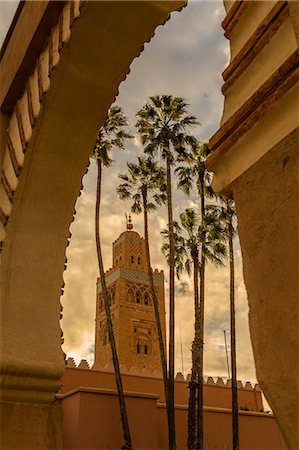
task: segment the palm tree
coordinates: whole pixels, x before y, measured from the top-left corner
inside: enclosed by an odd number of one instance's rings
[[[181,274],[186,271],[190,277],[191,269],[190,259],[193,261],[193,276],[194,298],[194,313],[196,318],[198,314],[198,285],[199,263],[199,255],[198,253],[199,241],[197,233],[195,229],[198,222],[195,211],[194,209],[189,209],[180,215],[180,217],[184,231],[187,233],[187,237],[183,237],[183,231],[177,222],[174,222],[175,257],[175,262],[177,277],[179,278]],[[196,431],[196,398],[197,380],[195,368],[196,367],[195,358],[195,354],[196,348],[193,342],[192,347],[192,358],[191,379],[189,383],[188,424],[188,438],[187,443],[188,449],[193,449]],[[168,260],[169,254],[169,245],[167,241],[162,246],[162,251]],[[168,238],[168,230],[162,230],[161,235]],[[195,327],[195,332],[196,334],[197,327]]]
[[[205,275],[206,247],[205,230],[204,228],[201,235],[200,252],[201,256],[199,278],[200,276],[199,299],[199,308],[195,315],[197,325],[199,329],[198,334],[198,338],[194,343],[195,347],[194,354],[198,355],[198,366],[195,370],[194,377],[197,377],[198,388],[197,403],[197,429],[195,433],[191,422],[188,431],[188,444],[190,449],[195,448],[203,450],[204,448],[203,411],[203,357],[204,335],[204,318],[205,296]],[[200,199],[200,207],[201,219],[204,224],[206,212],[205,201],[206,197],[213,197],[213,192],[210,183],[211,179],[209,174],[205,167],[205,161],[210,152],[207,144],[204,143],[199,146],[191,146],[190,151],[185,155],[178,157],[185,165],[177,167],[176,172],[179,178],[179,187],[189,196],[194,182]],[[194,379],[191,378],[190,389],[190,395],[194,396],[194,390],[195,388]]]
[[[190,127],[199,124],[194,116],[188,115],[188,106],[185,101],[181,98],[168,95],[159,95],[152,97],[137,114],[137,126],[146,154],[153,155],[160,152],[162,159],[166,161],[167,197],[168,223],[170,254],[169,261],[169,334],[168,389],[168,422],[169,450],[176,450],[174,404],[174,336],[175,314],[174,280],[175,274],[173,223],[172,192],[171,175],[171,167],[175,162],[176,155],[186,155],[188,147],[196,145],[196,139],[187,132]]]
[[[231,360],[232,382],[232,423],[233,445],[233,450],[239,450],[239,431],[238,408],[238,396],[237,379],[236,356],[236,342],[235,319],[235,292],[234,269],[234,254],[233,239],[236,233],[233,223],[236,216],[236,213],[234,201],[221,195],[220,199],[222,203],[222,205],[218,207],[219,215],[219,220],[225,225],[225,232],[228,244],[229,252],[230,276],[230,318]]]
[[[226,251],[224,243],[223,227],[217,216],[213,211],[213,206],[209,204],[209,210],[202,219],[193,208],[189,208],[180,214],[180,218],[181,226],[175,221],[174,226],[177,276],[179,277],[182,272],[186,271],[190,277],[193,268],[194,306],[195,322],[194,326],[195,330],[194,340],[192,344],[192,363],[188,410],[188,436],[187,443],[188,449],[192,449],[196,448],[197,421],[196,412],[196,395],[198,384],[198,376],[200,365],[200,355],[201,333],[198,278],[200,271],[200,260],[202,260],[199,250],[203,251],[201,246],[203,235],[205,236],[204,259],[210,261],[217,266],[222,266]],[[162,252],[168,257],[169,255],[169,247],[167,242],[162,245]],[[167,237],[167,230],[162,230],[162,236]]]
[[[108,167],[112,164],[112,160],[109,154],[113,148],[124,149],[124,145],[126,140],[133,137],[123,130],[129,124],[120,107],[114,106],[109,111],[105,122],[100,128],[97,137],[95,146],[91,153],[91,157],[96,160],[97,166],[97,189],[95,213],[95,230],[97,254],[102,291],[106,315],[108,335],[111,348],[118,394],[123,432],[124,440],[124,445],[122,449],[128,450],[132,449],[131,439],[124,396],[117,352],[110,309],[110,298],[106,284],[103,263],[101,247],[99,225],[100,227],[101,184],[102,186],[102,170],[103,166]]]
[[[166,174],[164,169],[155,162],[149,158],[142,157],[138,157],[138,164],[127,163],[129,173],[118,175],[124,182],[117,189],[120,199],[133,199],[133,204],[131,208],[133,213],[141,213],[143,210],[144,222],[144,233],[145,239],[147,267],[149,279],[151,295],[153,300],[154,309],[158,338],[161,362],[163,376],[166,405],[168,405],[168,396],[167,385],[168,381],[167,374],[167,367],[165,351],[165,345],[163,338],[159,312],[159,305],[154,285],[153,274],[151,265],[149,241],[148,222],[148,212],[155,210],[160,205],[166,201]],[[149,202],[149,194],[152,194],[152,198]]]

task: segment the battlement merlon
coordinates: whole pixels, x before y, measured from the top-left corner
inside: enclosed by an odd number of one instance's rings
[[[98,369],[97,364],[91,365],[83,358],[77,365],[73,358],[69,357],[66,361],[66,367],[71,368],[83,369],[94,370],[98,370],[104,372],[114,372],[114,368],[112,362],[108,364],[102,369]],[[219,387],[227,389],[231,389],[231,380],[228,380],[221,377],[209,377],[203,379],[204,385],[209,386]],[[122,372],[125,373],[138,376],[151,376],[151,372],[143,369],[134,367],[134,368],[122,365]],[[245,391],[251,391],[262,392],[258,383],[253,386],[251,382],[243,382],[239,380],[238,383],[238,389]],[[191,374],[185,376],[180,372],[176,373],[175,382],[186,382],[190,381]]]

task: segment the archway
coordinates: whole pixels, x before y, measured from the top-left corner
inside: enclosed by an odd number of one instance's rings
[[[185,2],[75,2],[27,2],[22,8],[0,63],[8,72],[2,87],[2,119],[8,122],[8,137],[3,161],[2,208],[2,241],[5,237],[2,255],[2,369],[4,384],[2,388],[3,445],[7,448],[61,448],[61,409],[53,402],[64,368],[64,356],[61,349],[60,308],[59,300],[63,283],[62,275],[65,263],[65,250],[69,237],[69,227],[73,218],[75,201],[80,193],[82,179],[88,164],[89,151],[93,144],[97,131],[117,93],[119,83],[126,77],[132,60],[142,51],[144,43],[150,40],[156,27],[168,20],[171,12],[182,7]],[[16,79],[21,86],[19,93],[10,87]],[[33,27],[28,29],[28,16]],[[13,413],[15,421],[9,421]],[[17,53],[12,60],[11,52]]]
[[[43,7],[26,3],[18,22],[33,10],[38,39],[31,34],[32,30],[19,34],[17,42],[24,38],[14,61],[19,64],[18,70],[9,67],[1,96],[1,124],[10,131],[4,155],[1,200],[4,244],[2,258],[2,310],[3,336],[2,343],[4,386],[2,392],[5,417],[17,412],[17,422],[26,428],[26,420],[37,420],[38,412],[47,421],[39,436],[19,435],[7,432],[8,446],[35,446],[49,438],[49,448],[59,448],[60,412],[52,402],[64,366],[59,325],[59,301],[67,242],[75,201],[80,191],[80,183],[87,166],[88,155],[97,130],[117,92],[117,87],[128,71],[132,59],[138,55],[143,45],[152,35],[156,26],[164,22],[172,10],[180,8],[184,2],[91,2],[84,4],[80,13],[79,2],[61,3],[64,9],[51,10],[51,20],[42,22],[49,12],[47,2]],[[298,6],[292,2],[227,2],[226,34],[231,40],[232,61],[225,74],[226,104],[221,128],[210,142],[214,152],[209,167],[214,171],[217,190],[231,190],[237,203],[252,321],[252,335],[259,378],[277,416],[289,446],[295,449],[299,444],[298,385],[296,381],[299,361],[298,352],[298,220],[295,213],[289,214],[298,194],[298,116],[296,112],[298,89],[296,83],[298,54]],[[279,245],[273,250],[273,237],[283,229],[283,235],[296,236],[295,245]],[[38,40],[40,51],[52,26],[50,40],[36,62]],[[285,183],[282,191],[272,180],[281,180]],[[267,182],[263,195],[259,196],[266,176]],[[16,104],[17,85],[22,96]],[[281,396],[281,370],[285,395]],[[276,288],[265,292],[265,283]],[[1,63],[9,56],[9,45]],[[33,63],[28,72],[26,58]],[[84,116],[89,117],[88,124],[81,122]],[[33,43],[30,54],[24,51]],[[16,412],[16,401],[22,405]],[[34,68],[30,81],[25,81]],[[271,138],[264,132],[271,129]],[[260,220],[254,219],[257,210]],[[248,217],[255,226],[248,225]],[[72,130],[81,130],[75,136]],[[80,69],[84,64],[84,77]],[[32,401],[36,412],[32,414]],[[261,243],[267,233],[269,237]]]

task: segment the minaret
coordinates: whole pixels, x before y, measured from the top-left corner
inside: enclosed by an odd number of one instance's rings
[[[157,333],[155,321],[153,304],[150,292],[146,260],[145,240],[134,230],[130,215],[125,230],[113,244],[113,266],[105,274],[106,281],[111,301],[111,313],[120,366],[124,366],[129,370],[140,370],[145,369],[154,374],[161,375],[161,367]],[[109,344],[106,323],[106,317],[101,293],[102,291],[100,280],[98,278],[97,287],[96,319],[95,354],[95,368],[104,369],[112,360],[111,352]],[[159,304],[160,319],[165,343],[165,310],[164,287],[164,276],[163,271],[154,270],[154,285]]]

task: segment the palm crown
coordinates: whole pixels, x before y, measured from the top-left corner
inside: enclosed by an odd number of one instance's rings
[[[138,163],[127,163],[128,169],[128,174],[120,174],[119,178],[125,182],[118,186],[117,190],[118,194],[121,199],[133,199],[132,212],[136,213],[140,213],[145,206],[148,212],[149,211],[153,210],[166,201],[166,177],[165,170],[157,164],[158,163],[149,158],[142,157],[138,157]],[[148,193],[153,193],[151,201],[148,201]],[[146,205],[144,205],[144,198],[146,201]]]
[[[174,159],[173,149],[180,155],[186,155],[188,147],[196,146],[197,142],[195,137],[187,133],[189,128],[199,123],[194,116],[188,114],[187,109],[188,105],[183,98],[177,97],[173,97],[170,95],[157,95],[150,98],[149,102],[136,114],[138,120],[136,124],[143,144],[145,147],[145,153],[152,155],[160,150],[163,159],[169,158],[172,163]]]
[[[235,204],[233,200],[229,198],[223,196],[219,196],[220,204],[216,205],[208,205],[207,208],[208,212],[210,210],[217,216],[217,220],[222,223],[224,228],[223,232],[227,240],[229,233],[232,233],[232,239],[237,233],[236,228],[233,226],[234,220],[236,217],[236,213]],[[229,224],[231,224],[231,229],[229,229]]]
[[[189,196],[193,185],[193,181],[195,181],[197,192],[200,196],[213,197],[214,195],[211,185],[211,174],[207,170],[205,166],[205,162],[210,152],[208,145],[205,142],[200,145],[192,146],[188,152],[184,157],[178,157],[178,161],[183,163],[183,165],[177,167],[175,171],[179,179],[178,187],[182,189]]]
[[[201,219],[193,208],[189,208],[180,214],[180,226],[178,222],[174,222],[175,254],[175,259],[176,271],[178,278],[185,270],[190,276],[192,264],[195,258],[199,261],[199,248],[203,253],[205,258],[217,266],[223,266],[223,260],[226,255],[226,248],[224,242],[225,237],[224,232],[224,227],[215,213],[213,205],[210,205],[204,218]],[[162,246],[162,250],[167,259],[169,254],[169,245],[166,239]],[[168,237],[168,230],[163,229],[161,233],[164,238]],[[202,247],[203,235],[205,239],[205,245]]]
[[[104,166],[109,167],[113,161],[109,154],[112,148],[116,147],[120,149],[124,149],[125,140],[134,137],[123,129],[123,128],[129,125],[126,117],[119,106],[116,105],[110,108],[106,119],[104,123],[100,128],[97,136],[95,145],[91,153],[91,157],[101,162]]]

